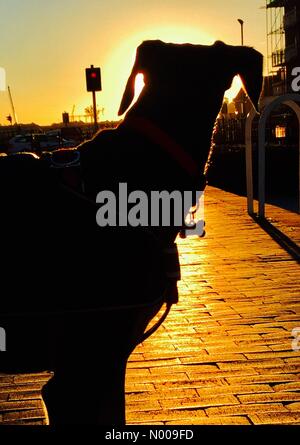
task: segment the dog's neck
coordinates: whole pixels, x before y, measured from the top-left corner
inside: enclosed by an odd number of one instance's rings
[[[186,110],[186,104],[192,102],[187,98],[183,98],[179,96],[174,100],[169,97],[156,97],[152,94],[142,93],[139,99],[133,107],[129,110],[123,123],[124,127],[131,118],[142,118],[148,120],[166,133],[192,157],[199,167],[199,171],[204,171],[211,145],[211,136],[216,117],[221,106],[223,96],[220,94],[215,96],[214,100],[210,102],[210,107],[201,111],[201,106],[200,99],[192,101],[198,105]]]

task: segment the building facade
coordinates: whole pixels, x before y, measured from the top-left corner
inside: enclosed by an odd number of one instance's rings
[[[268,75],[265,82],[265,96],[278,96],[292,91],[291,86],[293,78],[292,72],[295,67],[300,67],[300,0],[266,0],[267,25],[268,59]]]

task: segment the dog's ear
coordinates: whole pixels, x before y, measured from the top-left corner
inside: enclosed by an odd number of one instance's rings
[[[216,41],[214,44],[215,51],[217,51],[215,57],[219,64],[223,64],[228,70],[226,74],[232,79],[235,75],[239,75],[242,81],[245,90],[252,103],[256,110],[258,110],[259,100],[263,83],[263,58],[262,54],[250,47],[242,46],[235,46],[227,45],[221,41]]]
[[[119,116],[123,114],[129,107],[133,100],[135,92],[135,80],[137,75],[140,71],[139,72],[138,53],[138,49],[137,52],[135,62],[130,75],[127,81],[127,83],[123,95],[118,113]]]
[[[245,89],[250,99],[256,110],[258,110],[258,105],[263,83],[263,58],[262,54],[252,48],[248,47],[239,46],[235,48],[235,53],[233,61],[234,67],[234,74],[239,74],[242,81]]]
[[[142,73],[146,84],[147,82],[148,73],[151,72],[151,67],[155,66],[155,61],[157,57],[157,51],[164,45],[162,41],[156,40],[148,40],[150,41],[145,41],[137,48],[135,62],[125,88],[118,113],[118,115],[122,115],[128,109],[132,102],[134,98],[135,92],[135,81],[137,74]]]

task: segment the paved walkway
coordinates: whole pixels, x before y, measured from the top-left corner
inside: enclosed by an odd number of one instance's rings
[[[180,302],[172,310],[164,324],[154,336],[137,348],[131,358],[127,375],[127,419],[129,423],[176,424],[229,424],[300,423],[300,352],[293,351],[291,345],[293,327],[300,327],[300,269],[298,264],[247,215],[245,199],[216,189],[208,188],[206,194],[206,211],[207,236],[203,239],[189,238],[178,242],[181,255],[182,275],[180,286]],[[300,241],[300,216],[268,207],[266,214],[271,216],[274,223],[296,241]]]
[[[209,187],[206,193],[206,215],[207,235],[204,239],[190,238],[178,241],[182,268],[182,280],[180,284],[180,301],[172,310],[164,324],[152,337],[136,348],[130,359],[126,381],[127,423],[135,424],[300,424],[300,352],[292,349],[292,329],[300,326],[300,265],[246,214],[246,199]],[[22,376],[0,376],[0,422],[40,424],[45,422],[39,392],[42,382],[49,376],[43,374]],[[300,216],[269,206],[266,214],[272,218],[272,222],[294,241],[300,243]]]

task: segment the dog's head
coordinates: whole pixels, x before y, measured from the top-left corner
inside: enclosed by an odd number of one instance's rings
[[[134,97],[135,79],[138,73],[144,74],[144,94],[152,95],[171,99],[175,97],[190,99],[206,102],[210,100],[214,101],[214,96],[223,97],[224,91],[230,87],[233,77],[239,73],[245,89],[253,104],[257,110],[262,84],[263,56],[253,48],[241,46],[231,46],[219,41],[210,46],[186,44],[172,44],[156,40],[154,41],[145,41],[137,48],[135,61],[124,92],[119,111],[120,116],[130,107]]]

